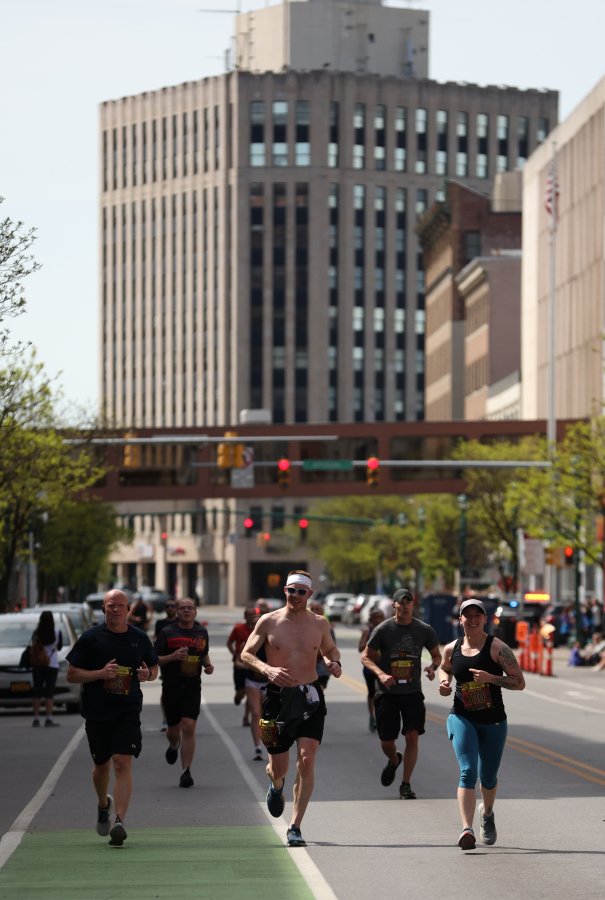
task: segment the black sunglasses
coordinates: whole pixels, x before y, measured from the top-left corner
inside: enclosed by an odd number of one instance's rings
[[[307,589],[298,589],[291,587],[287,587],[286,589],[288,593],[288,594],[292,595],[297,594],[301,596],[305,595],[307,593]]]

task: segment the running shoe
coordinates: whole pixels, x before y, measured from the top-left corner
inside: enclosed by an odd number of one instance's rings
[[[471,850],[475,849],[476,843],[476,839],[472,828],[465,828],[461,834],[458,840],[458,846],[463,850]]]
[[[480,829],[480,836],[483,843],[487,845],[494,845],[497,839],[497,832],[495,824],[495,819],[493,811],[489,816],[484,813],[484,806],[482,802],[479,807]]]
[[[280,789],[274,787],[271,781],[266,797],[267,808],[272,816],[278,818],[282,815],[285,805],[285,801],[283,795],[285,780]]]
[[[396,771],[402,760],[402,754],[397,751],[397,763],[393,764],[389,759],[381,774],[381,784],[384,786],[390,786],[394,780]]]
[[[177,761],[180,744],[180,739],[175,748],[169,744],[165,754],[165,758],[169,765],[173,765]]]
[[[410,784],[406,782],[402,782],[399,789],[399,793],[400,799],[409,800],[416,799],[416,794],[412,789]]]
[[[110,819],[113,814],[113,798],[109,794],[107,795],[108,801],[106,808],[98,807],[96,828],[97,832],[100,836],[107,836],[110,832]]]
[[[260,747],[256,747],[255,749],[254,758],[253,756],[254,761],[263,761],[263,757],[262,748]]]
[[[194,785],[194,781],[190,773],[189,768],[186,768],[182,773],[180,777],[179,786],[182,788],[188,788]]]
[[[369,730],[371,733],[375,733],[377,729],[376,728],[376,722],[374,717],[370,716],[369,719]]]
[[[46,718],[45,723],[44,722],[44,727],[48,728],[51,727],[59,727],[59,723],[55,722],[54,720]]]
[[[32,722],[32,727],[40,727],[40,723],[39,719],[35,718]]]
[[[303,838],[299,827],[292,825],[287,829],[287,841],[288,845],[293,847],[298,846],[306,846],[306,842]]]
[[[127,833],[123,823],[118,816],[109,833],[110,837],[109,845],[121,847],[126,839],[127,837]]]

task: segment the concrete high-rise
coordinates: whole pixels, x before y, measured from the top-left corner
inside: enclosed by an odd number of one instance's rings
[[[488,195],[496,172],[519,168],[557,121],[557,93],[428,80],[428,11],[383,7],[379,1],[351,3],[311,0],[276,5],[238,16],[229,73],[101,104],[101,171],[101,395],[106,416],[124,427],[236,424],[242,409],[265,408],[276,423],[412,420],[424,418],[424,275],[415,229],[417,219],[435,199],[444,199],[444,183],[450,176]]]

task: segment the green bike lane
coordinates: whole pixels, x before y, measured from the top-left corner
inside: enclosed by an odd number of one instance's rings
[[[108,839],[95,834],[96,800],[91,781],[92,765],[85,736],[79,742],[75,733],[80,723],[64,717],[66,749],[70,738],[75,750],[64,749],[65,766],[43,803],[34,798],[47,772],[31,783],[29,812],[17,819],[7,839],[15,841],[15,834],[25,830],[20,842],[0,870],[0,897],[4,900],[140,900],[144,898],[249,898],[253,900],[309,900],[314,897],[334,898],[304,850],[285,847],[285,820],[270,820],[262,800],[266,784],[264,764],[252,761],[250,732],[241,727],[241,710],[233,707],[228,672],[207,691],[217,700],[224,694],[230,709],[222,708],[222,720],[229,720],[229,731],[222,727],[212,711],[222,707],[204,704],[197,728],[197,747],[192,772],[196,784],[190,789],[178,788],[180,765],[168,766],[165,760],[166,739],[160,730],[159,690],[153,685],[147,687],[142,718],[143,750],[138,760],[133,761],[133,794],[126,822],[129,837],[121,849],[109,846]],[[24,747],[33,740],[29,719],[22,719]],[[55,758],[48,758],[48,769],[55,763]],[[24,777],[21,767],[15,777]]]

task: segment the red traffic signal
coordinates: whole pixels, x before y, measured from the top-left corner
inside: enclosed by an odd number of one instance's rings
[[[380,462],[378,458],[374,456],[367,458],[366,480],[367,484],[372,487],[376,487],[379,481],[379,472]]]
[[[162,545],[166,545],[167,543],[168,538],[168,534],[166,531],[162,531],[160,536]]]
[[[284,489],[288,487],[290,482],[290,474],[291,464],[289,459],[285,458],[282,458],[278,461],[277,466],[278,470],[277,477],[278,484]]]
[[[298,522],[299,528],[303,529],[303,530],[308,528],[309,523],[307,519],[305,518],[300,518]]]
[[[251,530],[253,528],[254,524],[254,520],[250,517],[246,517],[243,521],[244,528],[247,530]]]
[[[571,566],[575,564],[575,551],[572,546],[566,545],[563,551],[564,561],[566,566]]]

